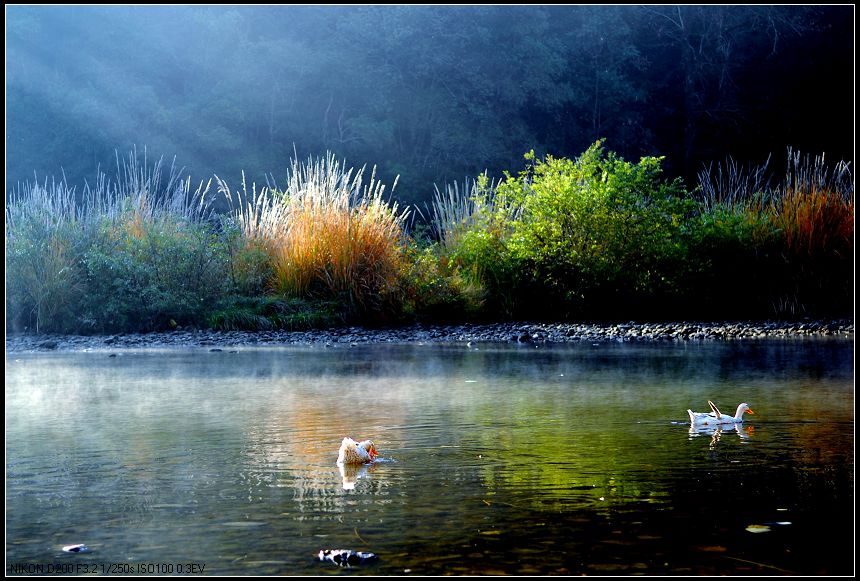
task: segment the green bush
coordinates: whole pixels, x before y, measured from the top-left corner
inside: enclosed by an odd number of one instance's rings
[[[744,207],[716,205],[689,220],[689,268],[683,291],[685,311],[698,316],[745,318],[762,316],[770,311],[770,290],[778,279],[777,272],[779,258],[778,231],[763,214]]]
[[[486,291],[476,276],[465,273],[463,268],[457,267],[446,257],[438,244],[421,247],[413,243],[406,250],[405,268],[400,277],[402,314],[439,322],[479,318],[485,309]]]
[[[641,311],[667,308],[677,294],[686,270],[687,242],[683,226],[695,207],[679,180],[668,182],[661,179],[661,158],[645,157],[637,164],[626,162],[604,149],[600,140],[575,160],[549,157],[536,161],[533,154],[526,155],[533,165],[515,177],[508,175],[497,192],[521,207],[521,216],[515,221],[507,249],[524,279],[519,286],[528,294],[520,298],[524,311],[595,317],[628,317]]]
[[[517,290],[519,282],[517,265],[507,246],[515,223],[521,212],[520,207],[498,191],[497,185],[490,182],[485,173],[474,180],[467,181],[462,192],[456,183],[446,188],[445,195],[437,190],[433,206],[433,226],[438,239],[437,250],[441,271],[469,314],[476,317],[485,314],[511,316],[515,313]]]
[[[234,215],[222,217],[220,234],[226,251],[228,255],[227,270],[231,294],[242,296],[262,296],[269,293],[273,276],[272,252],[269,244],[263,239],[246,236]]]
[[[190,222],[168,214],[152,219],[142,219],[132,213],[115,220],[104,220],[96,238],[84,257],[87,275],[87,289],[84,323],[93,330],[145,331],[167,329],[174,325],[199,325],[214,305],[228,290],[227,258],[224,246],[207,225]]]

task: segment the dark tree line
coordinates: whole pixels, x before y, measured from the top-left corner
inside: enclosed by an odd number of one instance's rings
[[[146,145],[150,156],[174,157],[198,180],[216,174],[236,182],[242,169],[258,183],[268,174],[281,179],[295,150],[301,158],[331,150],[352,165],[375,164],[388,184],[399,173],[398,197],[410,202],[428,199],[434,186],[489,170],[491,175],[522,169],[525,151],[573,157],[601,137],[622,156],[665,155],[667,170],[691,181],[703,163],[727,157],[761,163],[771,152],[780,160],[786,147],[853,160],[853,6],[749,6],[602,6],[118,7],[19,6],[7,8],[7,192],[16,182],[64,172],[75,185],[114,164],[114,151]]]

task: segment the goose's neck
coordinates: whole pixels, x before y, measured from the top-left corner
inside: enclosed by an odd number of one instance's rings
[[[742,405],[737,408],[736,413],[734,416],[735,421],[743,421],[743,418],[745,411]]]

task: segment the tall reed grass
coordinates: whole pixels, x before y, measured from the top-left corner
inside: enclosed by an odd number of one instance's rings
[[[826,165],[824,154],[811,158],[789,148],[784,181],[772,187],[768,166],[770,158],[763,165],[742,169],[730,158],[714,170],[711,166],[699,173],[699,199],[704,212],[730,211],[765,216],[780,232],[786,251],[811,255],[832,249],[841,252],[849,246],[853,249],[854,193],[853,176],[848,163],[841,161],[831,168]]]
[[[463,189],[461,193],[459,183],[447,184],[443,193],[434,185],[435,191],[432,203],[432,221],[433,233],[435,237],[445,249],[450,250],[456,247],[462,236],[476,225],[478,213],[485,207],[486,196],[478,196],[484,192],[477,192],[476,181],[466,178]]]
[[[243,179],[243,194],[231,192],[224,180],[219,180],[219,188],[230,201],[234,218],[247,239],[260,243],[271,256],[273,274],[270,287],[275,293],[295,297],[342,298],[359,310],[377,308],[396,289],[403,262],[404,227],[410,211],[399,211],[396,202],[389,203],[383,197],[385,187],[376,177],[374,167],[368,182],[364,183],[364,169],[346,168],[330,151],[324,158],[309,158],[304,164],[293,158],[285,188],[264,187],[258,193],[254,184],[250,194]]]
[[[766,164],[744,170],[730,159],[714,171],[710,167],[699,174],[699,193],[703,219],[710,229],[711,247],[719,249],[735,246],[745,258],[745,264],[733,263],[725,274],[746,273],[744,283],[754,286],[748,294],[769,300],[773,314],[791,316],[836,310],[835,304],[844,310],[853,293],[854,184],[850,164],[841,161],[829,167],[823,155],[811,157],[788,148],[785,176],[777,185],[770,185],[773,178]],[[704,264],[726,262],[717,256],[699,256],[695,259]]]
[[[453,184],[447,184],[443,193],[436,185],[432,203],[431,222],[434,235],[446,252],[453,252],[459,247],[464,236],[478,229],[505,229],[520,217],[522,210],[520,206],[509,202],[498,194],[497,182],[488,180],[487,175],[483,174],[477,178],[464,180],[463,189],[456,180]]]
[[[36,181],[18,186],[12,193],[5,210],[6,244],[6,308],[11,328],[22,327],[39,332],[50,327],[51,322],[56,321],[63,326],[68,325],[76,303],[83,292],[80,259],[84,250],[88,214],[76,199],[74,188],[69,188],[64,180],[47,182],[47,178],[41,185]]]
[[[13,192],[6,210],[7,270],[7,310],[12,329],[40,331],[99,330],[145,330],[166,326],[171,319],[194,319],[219,292],[223,262],[209,232],[212,221],[211,199],[206,195],[210,184],[200,183],[196,190],[172,163],[165,183],[162,158],[150,165],[145,148],[141,157],[135,148],[126,158],[117,157],[117,172],[113,181],[99,169],[92,186],[88,183],[80,197],[64,182],[27,183]]]
[[[769,156],[763,164],[757,166],[751,165],[744,169],[733,159],[729,156],[723,163],[717,163],[716,169],[712,163],[698,173],[699,193],[699,199],[705,212],[713,212],[719,209],[746,207],[767,202],[772,189],[771,185],[772,177],[768,168],[771,157]]]
[[[787,252],[809,256],[819,256],[827,252],[845,253],[853,251],[854,221],[854,183],[849,164],[841,160],[831,169],[825,164],[824,155],[816,156],[813,160],[789,149],[787,172],[779,197],[768,209],[771,220],[782,230]]]

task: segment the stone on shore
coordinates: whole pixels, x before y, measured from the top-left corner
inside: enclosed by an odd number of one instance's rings
[[[531,346],[554,343],[652,341],[716,341],[819,337],[840,337],[853,339],[854,321],[845,320],[829,321],[708,322],[583,324],[579,323],[511,323],[444,325],[433,326],[417,324],[387,329],[373,329],[354,326],[349,327],[303,331],[190,331],[182,329],[166,332],[93,336],[67,335],[6,335],[6,353],[49,350],[80,351],[131,348],[198,348],[216,352],[225,347],[268,345],[320,345],[332,348],[356,346],[373,343],[512,343]]]

